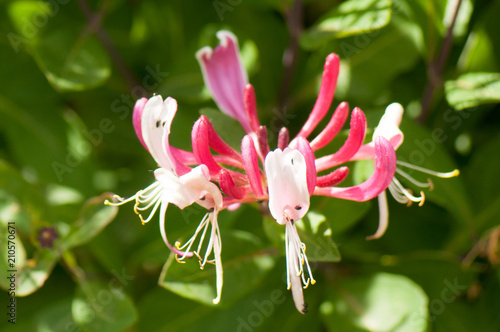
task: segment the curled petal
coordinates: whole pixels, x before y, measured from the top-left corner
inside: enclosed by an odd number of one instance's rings
[[[253,131],[256,133],[260,126],[260,124],[257,113],[256,102],[255,92],[253,87],[251,84],[247,84],[244,91],[244,104],[247,118]]]
[[[264,195],[264,193],[260,176],[260,172],[258,162],[258,158],[254,143],[250,136],[246,135],[243,139],[241,148],[244,165],[252,191],[257,198],[262,198]]]
[[[328,111],[334,96],[339,70],[340,63],[339,58],[336,54],[333,53],[328,55],[325,62],[322,80],[319,94],[313,109],[308,119],[299,133],[298,136],[306,138],[309,136]]]
[[[148,150],[148,148],[145,142],[144,141],[142,134],[141,124],[141,120],[144,108],[148,100],[147,98],[140,98],[142,99],[137,100],[134,107],[133,112],[132,120],[133,122],[134,129],[139,140],[146,150]]]
[[[320,158],[316,160],[316,167],[318,171],[321,171],[335,166],[345,162],[352,158],[354,156],[361,146],[365,137],[366,131],[366,119],[364,113],[358,108],[356,108],[352,111],[349,136],[342,147],[334,154]]]
[[[238,153],[231,147],[218,135],[213,126],[210,122],[209,119],[202,115],[199,119],[204,122],[208,131],[208,141],[211,148],[217,152],[223,155],[229,156],[240,162],[242,161],[240,154]]]
[[[217,175],[221,169],[221,166],[218,165],[214,159],[211,153],[209,145],[209,138],[208,127],[207,123],[201,118],[196,121],[193,127],[192,134],[192,146],[194,155],[198,164],[203,164],[207,166],[209,170],[211,175]]]
[[[332,140],[338,133],[342,128],[347,118],[349,111],[349,106],[347,102],[342,102],[338,106],[327,125],[317,137],[310,143],[311,147],[314,151],[318,150],[325,146],[332,141]]]
[[[213,205],[222,208],[222,195],[217,185],[209,181],[210,176],[207,167],[204,165],[200,165],[185,175],[178,177],[171,172],[162,168],[155,170],[155,177],[164,189],[161,196],[162,202],[167,203],[171,203],[182,209],[196,202],[208,194],[213,202]]]
[[[349,171],[348,167],[343,166],[326,175],[318,177],[317,180],[317,184],[315,184],[319,187],[329,187],[334,186],[342,182],[347,176],[349,172]]]
[[[220,31],[216,34],[221,43],[213,50],[209,47],[203,48],[196,53],[196,57],[201,67],[205,83],[210,91],[213,98],[222,112],[238,120],[247,133],[252,131],[250,124],[246,116],[244,102],[244,93],[245,87],[248,83],[248,79],[247,74],[242,64],[239,52],[237,39],[230,31]]]
[[[297,150],[304,156],[306,164],[307,185],[310,196],[314,191],[316,184],[317,178],[314,153],[311,147],[305,138],[298,137],[297,142]]]
[[[396,166],[396,156],[394,148],[389,141],[382,137],[377,137],[375,140],[375,150],[376,156],[375,161],[376,163],[374,172],[369,179],[359,185],[345,188],[334,187],[324,188],[316,188],[314,192],[315,195],[321,195],[357,201],[367,201],[377,196],[388,187],[394,177]]]
[[[382,191],[378,196],[379,210],[379,223],[377,231],[373,235],[367,236],[367,240],[377,239],[383,236],[385,233],[387,229],[389,220],[389,211],[388,207],[386,191]]]
[[[307,183],[307,166],[305,158],[298,150],[287,148],[283,151],[277,149],[271,152],[266,156],[265,163],[265,171],[268,182],[269,200],[269,209],[273,217],[278,223],[283,225],[290,221],[296,221],[302,218],[307,212],[309,208],[310,200]]]
[[[403,133],[399,128],[400,123],[401,123],[404,110],[402,106],[398,103],[391,103],[386,109],[384,114],[380,120],[378,125],[375,130],[373,136],[373,140],[377,137],[381,136],[385,138],[390,141],[393,146],[395,150],[402,144],[404,137]]]
[[[168,141],[171,125],[177,109],[177,103],[175,99],[168,97],[163,101],[162,97],[158,95],[148,100],[143,110],[141,118],[141,131],[143,139],[149,151],[158,164],[163,168],[169,170],[175,170],[175,166]]]
[[[248,193],[248,189],[244,187],[238,187],[235,183],[228,171],[224,169],[220,169],[222,170],[219,173],[219,182],[220,186],[223,191],[228,197],[237,199],[241,199]]]

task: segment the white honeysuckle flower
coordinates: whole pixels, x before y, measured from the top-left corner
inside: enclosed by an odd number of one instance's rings
[[[285,240],[287,275],[287,288],[291,289],[296,308],[301,313],[307,312],[307,305],[304,300],[302,287],[307,288],[310,283],[315,284],[305,252],[307,247],[300,240],[295,223],[301,219],[308,211],[310,203],[310,197],[307,184],[307,170],[305,158],[298,150],[287,148],[283,150],[277,149],[268,153],[265,160],[265,170],[268,183],[269,201],[269,207],[271,214],[278,223],[285,226]],[[303,271],[305,263],[307,271]]]

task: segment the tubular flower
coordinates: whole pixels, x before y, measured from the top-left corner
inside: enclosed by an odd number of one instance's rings
[[[388,140],[396,151],[403,142],[404,136],[402,132],[399,128],[402,118],[404,110],[400,104],[396,103],[392,103],[387,108],[373,134],[373,141],[360,147],[359,151],[353,157],[351,160],[374,159],[376,157],[374,140],[382,137]],[[427,174],[442,178],[449,178],[459,175],[459,171],[456,169],[450,172],[437,172],[397,160],[396,174],[401,177],[412,183],[417,187],[433,189],[433,184],[430,178],[425,182],[418,181],[401,168],[409,168]],[[409,205],[413,202],[418,202],[419,206],[423,206],[425,199],[424,191],[420,191],[420,196],[413,195],[410,189],[404,187],[397,177],[394,177],[387,188],[395,200],[400,203]],[[376,239],[381,237],[385,232],[388,226],[389,213],[388,208],[386,191],[382,191],[378,196],[379,210],[379,225],[377,231],[372,235],[367,237],[367,239]]]
[[[301,242],[295,225],[308,212],[310,195],[321,195],[357,201],[365,201],[376,197],[387,188],[394,176],[396,165],[395,151],[390,142],[382,136],[374,141],[375,171],[369,179],[360,185],[349,187],[337,187],[348,176],[348,168],[341,165],[355,156],[363,143],[366,131],[366,117],[359,108],[354,108],[351,114],[349,137],[336,153],[316,159],[314,153],[329,144],[341,129],[349,114],[349,105],[344,102],[338,106],[325,128],[310,143],[307,139],[326,115],[331,105],[335,90],[339,71],[339,57],[332,53],[326,58],[320,91],[310,116],[296,137],[290,143],[289,130],[283,127],[279,134],[277,150],[270,151],[266,127],[261,126],[258,118],[254,90],[251,84],[247,84],[246,74],[240,75],[244,71],[237,50],[237,39],[229,32],[219,32],[220,45],[213,50],[205,48],[196,54],[202,68],[205,82],[222,111],[238,120],[247,132],[241,143],[241,154],[235,151],[217,135],[209,120],[203,116],[194,125],[192,135],[193,153],[197,163],[207,165],[212,181],[217,182],[225,195],[224,208],[245,202],[269,201],[269,211],[278,223],[285,226],[285,241],[287,269],[287,287],[291,289],[296,307],[302,313],[306,313],[307,306],[304,301],[302,288],[315,283],[305,252],[305,245]],[[331,169],[330,173],[321,176],[317,173]],[[229,66],[220,66],[224,60]],[[226,72],[231,69],[232,75]],[[218,154],[213,155],[212,150]]]
[[[213,49],[206,47],[197,52],[196,56],[200,64],[205,82],[221,111],[238,120],[247,133],[242,139],[239,151],[233,148],[220,137],[207,117],[201,116],[195,123],[191,132],[192,152],[178,149],[169,145],[170,127],[177,108],[175,100],[168,97],[164,102],[160,96],[139,100],[134,108],[133,121],[135,130],[140,141],[160,166],[154,173],[156,180],[153,184],[126,200],[118,197],[119,202],[107,204],[120,205],[135,200],[135,210],[144,223],[148,222],[160,207],[160,230],[165,243],[174,253],[179,263],[192,256],[197,256],[203,269],[207,262],[215,264],[217,273],[217,297],[213,300],[215,304],[221,299],[222,283],[221,240],[217,216],[222,209],[232,210],[244,203],[268,201],[269,211],[277,223],[284,226],[287,275],[287,288],[291,289],[296,308],[301,314],[307,311],[302,288],[315,283],[306,254],[306,246],[300,239],[296,226],[309,210],[311,195],[318,195],[363,202],[377,197],[383,202],[387,188],[399,198],[413,199],[394,177],[396,172],[410,181],[416,181],[396,166],[408,166],[396,160],[395,151],[403,141],[403,135],[398,128],[402,113],[394,104],[390,106],[374,133],[372,142],[364,145],[366,130],[366,119],[362,109],[354,108],[351,113],[347,102],[342,102],[337,106],[326,126],[314,137],[310,137],[329,111],[335,92],[339,70],[339,57],[335,54],[328,55],[325,62],[321,85],[316,102],[305,124],[295,137],[291,137],[287,127],[279,131],[276,149],[269,146],[267,127],[261,125],[257,113],[255,92],[242,65],[236,37],[226,30],[217,34],[221,44]],[[192,237],[182,245],[177,241],[174,247],[168,242],[164,228],[166,210],[169,202],[181,208],[196,203],[206,208],[207,212]],[[369,159],[374,161],[374,171],[368,179],[359,185],[343,187],[339,186],[349,173],[346,162],[359,159]],[[316,158],[317,154],[334,139],[349,117],[350,112],[350,134],[337,152]],[[145,220],[140,213],[151,209],[149,216]]]
[[[159,217],[160,232],[165,243],[175,254],[183,258],[195,255],[199,257],[202,268],[213,248],[217,273],[217,297],[213,302],[219,302],[222,286],[222,264],[220,260],[221,244],[217,221],[217,215],[222,206],[222,195],[218,187],[209,180],[210,176],[207,166],[202,164],[192,169],[178,160],[175,155],[183,156],[190,153],[169,146],[169,137],[171,125],[177,109],[177,103],[175,99],[168,97],[164,102],[161,96],[154,96],[148,100],[144,98],[137,101],[133,113],[133,124],[139,140],[154,158],[159,167],[154,172],[156,181],[145,189],[139,191],[134,195],[127,199],[114,195],[118,202],[112,202],[106,201],[105,204],[119,206],[135,200],[134,210],[144,224],[150,221],[160,208]],[[171,245],[166,235],[165,228],[165,214],[170,203],[182,209],[195,203],[205,207],[208,211],[201,224],[206,225],[208,220],[212,227],[212,232],[204,259],[198,254],[203,243],[203,238],[197,251],[184,251]],[[149,215],[146,219],[142,216],[142,212],[150,210]]]

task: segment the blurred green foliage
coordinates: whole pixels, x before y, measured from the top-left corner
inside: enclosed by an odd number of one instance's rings
[[[205,1],[43,0],[1,1],[0,7],[0,246],[2,275],[12,268],[8,259],[9,223],[15,223],[16,317],[15,327],[4,313],[0,325],[1,330],[30,331],[412,331],[500,331],[500,194],[499,190],[500,110],[500,0],[365,0],[332,1],[222,0]],[[448,180],[436,179],[423,207],[404,207],[389,199],[391,225],[381,240],[365,241],[378,225],[378,204],[350,202],[313,196],[310,215],[299,226],[317,283],[304,291],[310,308],[307,316],[297,313],[286,284],[282,229],[253,205],[220,214],[225,279],[221,304],[213,306],[215,269],[209,265],[202,272],[194,259],[179,265],[162,242],[155,220],[142,227],[130,203],[119,210],[102,204],[111,192],[130,196],[153,181],[154,162],[135,137],[130,117],[135,100],[155,93],[176,98],[179,106],[171,136],[172,145],[189,150],[191,125],[201,113],[210,118],[223,138],[238,148],[243,131],[214,108],[194,55],[201,46],[216,45],[215,31],[228,28],[238,36],[245,66],[256,90],[261,123],[268,124],[271,147],[276,145],[276,133],[283,124],[296,134],[314,105],[325,55],[335,51],[341,58],[341,70],[334,105],[344,100],[365,111],[370,129],[376,125],[384,108],[391,102],[400,102],[407,110],[401,127],[406,140],[398,152],[399,159],[442,172],[460,168],[461,176]],[[203,209],[191,207],[181,211],[172,205],[167,211],[167,231],[171,239],[187,239],[203,216]],[[357,182],[366,176],[366,165],[355,163],[346,182]],[[1,277],[3,311],[9,303],[10,280]],[[282,66],[285,49],[297,56],[294,66]],[[326,150],[332,152],[343,143],[346,130]],[[299,5],[299,18],[291,13]],[[432,95],[423,94],[431,86]]]

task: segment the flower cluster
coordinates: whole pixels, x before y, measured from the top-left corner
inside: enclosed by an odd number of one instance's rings
[[[292,140],[287,127],[279,131],[277,146],[273,151],[269,146],[267,128],[261,125],[257,113],[255,92],[242,65],[236,37],[226,30],[217,33],[220,43],[215,49],[203,48],[196,55],[201,67],[206,85],[221,111],[238,121],[246,132],[241,142],[241,151],[236,151],[219,136],[207,117],[201,116],[194,125],[191,133],[192,152],[175,148],[169,144],[169,135],[177,107],[176,100],[169,97],[164,100],[159,96],[137,101],[133,114],[133,124],[139,140],[160,166],[154,172],[156,182],[127,199],[116,196],[117,202],[106,202],[111,205],[121,205],[131,201],[135,202],[134,209],[144,223],[149,222],[159,209],[160,231],[165,243],[180,263],[186,258],[197,256],[203,269],[207,262],[215,264],[217,293],[214,303],[220,302],[223,282],[223,269],[221,259],[222,244],[217,217],[221,210],[243,203],[267,201],[270,213],[277,223],[284,226],[287,270],[287,287],[291,289],[296,308],[304,314],[308,307],[304,301],[303,288],[315,283],[306,254],[306,249],[297,232],[296,224],[308,211],[312,194],[356,201],[365,201],[378,197],[380,205],[380,221],[378,230],[371,238],[379,238],[387,228],[388,214],[385,192],[387,188],[399,203],[423,202],[424,196],[416,197],[396,179],[395,173],[421,187],[428,187],[432,184],[419,182],[399,168],[410,167],[442,177],[454,176],[458,172],[436,173],[397,161],[395,151],[403,141],[403,134],[399,129],[403,108],[398,104],[390,104],[376,129],[370,143],[364,144],[366,131],[366,119],[362,110],[355,108],[350,113],[350,128],[348,137],[338,151],[316,159],[315,153],[330,143],[342,128],[349,115],[349,105],[344,102],[339,104],[328,123],[314,138],[310,138],[318,125],[328,112],[333,99],[339,72],[339,57],[332,53],[326,58],[319,95],[307,121]],[[194,234],[185,244],[170,243],[165,232],[165,214],[169,203],[182,209],[194,203],[206,208],[207,212]],[[361,159],[373,160],[375,170],[366,181],[356,186],[343,187],[338,185],[348,176],[349,169],[343,163]]]

